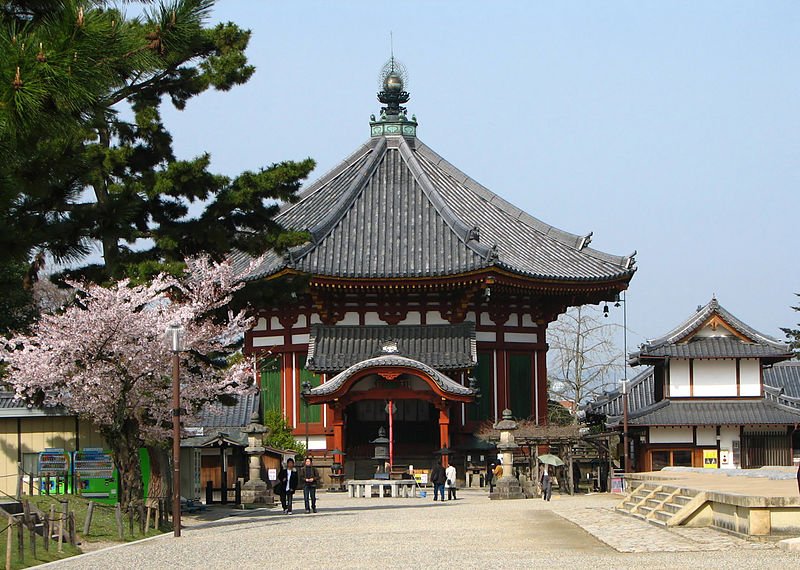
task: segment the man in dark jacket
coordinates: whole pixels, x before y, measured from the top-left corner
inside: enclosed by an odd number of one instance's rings
[[[434,503],[437,499],[437,495],[441,495],[441,500],[443,503],[445,499],[444,494],[444,487],[446,480],[446,476],[445,471],[441,464],[441,460],[437,460],[432,469],[430,475],[430,480],[434,487]]]
[[[316,486],[320,483],[321,478],[317,468],[313,466],[313,462],[311,457],[306,457],[304,464],[301,468],[301,474],[304,484],[303,488],[305,508],[306,513],[317,512],[316,505]]]
[[[274,490],[279,494],[284,514],[292,514],[292,505],[293,495],[298,486],[298,473],[294,468],[295,462],[291,458],[286,461],[286,468],[284,468],[278,473],[277,480]]]

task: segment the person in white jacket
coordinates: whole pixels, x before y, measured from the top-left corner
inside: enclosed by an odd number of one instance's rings
[[[448,500],[456,500],[456,468],[452,464],[447,467],[445,472],[446,478],[445,486],[448,492]]]

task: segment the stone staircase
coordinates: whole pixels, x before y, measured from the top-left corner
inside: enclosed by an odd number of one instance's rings
[[[632,481],[633,490],[624,500],[615,507],[616,511],[636,517],[661,526],[677,526],[685,523],[708,501],[704,492],[661,484],[654,482],[646,482]]]

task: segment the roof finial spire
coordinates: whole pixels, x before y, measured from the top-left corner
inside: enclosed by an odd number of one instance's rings
[[[402,63],[393,56],[393,33],[390,31],[390,58],[383,66],[379,78],[381,90],[377,94],[379,101],[385,105],[382,109],[378,120],[371,120],[371,131],[373,136],[396,134],[406,136],[415,137],[417,124],[415,116],[408,120],[406,113],[406,108],[401,105],[410,100],[410,95],[406,90],[408,79],[406,70]]]

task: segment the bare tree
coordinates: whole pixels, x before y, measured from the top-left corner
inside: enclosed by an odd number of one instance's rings
[[[550,346],[548,354],[548,363],[550,390],[553,396],[562,399],[574,401],[579,406],[588,398],[600,393],[609,386],[617,372],[624,366],[622,351],[617,347],[614,341],[615,328],[619,326],[605,322],[598,309],[590,306],[579,306],[569,310],[548,328],[548,342]]]

